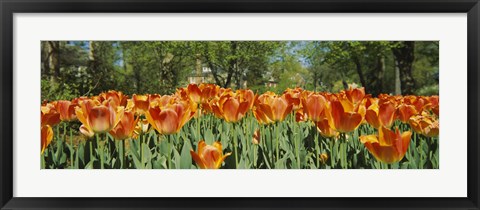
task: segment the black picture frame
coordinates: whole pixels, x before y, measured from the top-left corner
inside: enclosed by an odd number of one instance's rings
[[[479,209],[479,161],[480,157],[479,138],[479,83],[480,79],[479,68],[479,20],[480,6],[477,0],[336,0],[234,0],[230,1],[220,0],[143,0],[139,1],[131,0],[75,0],[71,1],[63,0],[0,0],[1,16],[1,35],[0,108],[0,203],[1,209],[128,209],[272,209],[276,208],[287,209],[384,209],[388,208],[397,209]],[[463,198],[300,198],[274,198],[270,197],[258,198],[39,198],[13,197],[13,132],[13,111],[16,107],[13,103],[13,14],[18,13],[158,13],[194,13],[211,12],[234,13],[259,12],[276,13],[280,12],[311,13],[433,13],[468,13],[468,156],[468,180],[467,197]]]

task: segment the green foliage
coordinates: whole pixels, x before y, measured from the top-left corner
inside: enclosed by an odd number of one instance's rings
[[[61,84],[47,80],[43,79],[41,81],[41,97],[42,101],[66,100],[70,100],[76,97],[78,94],[75,89],[75,84]]]
[[[435,95],[439,95],[439,88],[438,84],[434,84],[436,85],[425,86],[417,90],[416,94],[419,95],[428,96]]]
[[[347,84],[355,83],[366,88],[368,93],[375,95],[379,93],[395,93],[395,59],[391,50],[399,47],[401,42],[379,41],[92,41],[58,41],[58,55],[52,60],[54,53],[49,43],[42,41],[42,100],[53,100],[59,98],[68,99],[75,95],[93,95],[112,89],[119,90],[127,94],[138,94],[151,93],[170,94],[178,87],[189,83],[189,77],[196,76],[197,60],[202,66],[212,71],[201,74],[208,81],[224,87],[243,88],[247,87],[253,90],[280,92],[289,87],[300,87],[311,90],[336,92]],[[415,55],[412,74],[416,84],[415,92],[438,84],[438,42],[430,41],[422,41],[415,44]],[[54,68],[58,66],[58,73]],[[276,85],[269,86],[271,82]]]
[[[355,83],[365,87],[368,93],[375,95],[381,93],[395,93],[395,59],[392,53],[392,50],[401,46],[401,42],[379,41],[319,41],[317,42],[304,42],[302,50],[300,52],[307,62],[311,80],[308,81],[313,88],[318,90],[318,86],[322,90],[333,91],[339,87],[340,82]],[[415,59],[413,65],[413,76],[416,82],[416,86],[417,90],[425,86],[434,84],[438,84],[438,42],[416,42],[415,49]]]
[[[227,157],[221,168],[228,169],[388,169],[410,169],[439,168],[439,142],[438,138],[425,137],[416,133],[412,134],[410,145],[405,156],[400,162],[391,164],[382,163],[374,158],[360,141],[358,136],[378,133],[375,129],[366,124],[362,125],[355,131],[341,135],[337,138],[323,138],[311,122],[296,122],[293,114],[288,115],[285,121],[267,125],[259,124],[250,112],[239,123],[228,123],[209,114],[189,121],[178,134],[162,135],[153,130],[131,139],[123,140],[115,140],[108,134],[99,134],[95,137],[89,138],[81,137],[71,130],[79,127],[68,127],[64,122],[54,128],[54,138],[41,157],[42,169],[49,169],[67,168],[72,169],[194,169],[197,167],[190,154],[190,150],[197,151],[199,140],[205,140],[208,145],[212,145],[215,140],[222,144],[224,153],[232,152],[231,156]],[[410,130],[409,125],[397,121],[394,126],[403,131]],[[253,134],[256,130],[260,130],[260,143],[255,145],[252,141]]]

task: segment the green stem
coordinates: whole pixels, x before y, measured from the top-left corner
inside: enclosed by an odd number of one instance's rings
[[[320,168],[320,154],[319,147],[318,136],[318,132],[314,126],[314,130],[313,128],[315,134],[314,135],[314,139],[316,155],[316,163],[317,169]]]
[[[94,160],[93,151],[93,145],[92,141],[94,140],[90,140],[89,144],[90,148],[89,146],[90,154],[90,161],[93,161]]]
[[[66,124],[67,123],[63,122],[63,139],[65,139],[66,133]]]
[[[123,156],[124,154],[124,161],[125,169],[129,168],[128,167],[128,160],[127,156],[128,157],[126,149],[125,142],[127,140],[122,140],[122,147],[124,152]]]
[[[80,142],[78,144],[77,150],[75,154],[75,164],[74,168],[77,169],[79,169],[79,158],[78,147],[79,149],[82,144],[84,149],[85,148],[85,144],[84,144]]]
[[[104,164],[103,151],[103,147],[100,141],[100,139],[99,134],[96,134],[97,149],[98,149],[100,161],[101,167],[101,169],[104,169]]]
[[[241,154],[247,154],[248,156],[250,149],[250,144],[252,144],[251,140],[249,143],[249,139],[251,139],[253,135],[254,134],[250,132],[250,126],[251,124],[249,119],[252,119],[249,117],[249,113],[247,113],[247,115],[244,121],[246,125],[245,127],[244,125],[244,131],[246,138],[247,136],[245,143],[245,149],[243,149],[243,153]],[[244,161],[245,166],[243,167],[247,168],[247,161]]]
[[[296,159],[297,163],[297,168],[300,169],[301,167],[301,163],[299,155],[299,141],[298,135],[299,137],[298,130],[297,126],[299,126],[298,123],[295,122],[295,119],[294,114],[290,114],[290,118],[291,124],[293,128],[292,139],[294,140],[295,152]]]
[[[168,169],[171,169],[172,167],[171,155],[172,151],[171,147],[172,143],[172,136],[170,135],[169,134],[167,139],[168,143],[167,141],[168,147]]]
[[[256,169],[257,166],[256,165],[257,160],[256,162],[257,145],[255,143],[253,146],[253,151],[254,149],[253,154],[253,167]]]
[[[331,168],[334,168],[335,164],[336,155],[335,157],[333,156],[334,152],[333,151],[334,149],[335,137],[333,137],[329,139],[330,151],[330,156]]]
[[[139,148],[140,160],[141,168],[143,169],[145,168],[144,164],[143,151],[143,143],[145,136],[141,136],[143,137],[139,138]]]
[[[121,168],[124,169],[125,167],[125,158],[124,145],[124,141],[126,140],[120,140],[120,142],[117,141],[116,143],[116,147],[118,144],[118,147],[119,151],[118,151],[120,158]]]
[[[278,126],[279,126],[277,121],[274,126],[275,126],[275,132],[277,136],[275,139],[276,139],[276,161],[278,161],[280,157],[279,150],[279,139],[281,135],[279,135]]]
[[[342,155],[341,161],[341,165],[343,169],[346,169],[347,167],[346,159],[347,161],[346,149],[347,145],[346,144],[347,140],[346,139],[346,134],[344,133],[341,134],[342,138],[340,143],[341,145],[341,157]]]
[[[74,147],[73,142],[72,131],[70,128],[70,136],[69,134],[70,144],[71,147],[70,154],[71,167],[73,170],[74,166],[74,161],[73,157]]]
[[[238,153],[237,149],[238,145],[238,141],[235,128],[235,123],[232,123],[232,131],[234,143],[234,148],[235,160],[235,164],[236,162],[235,168],[238,168]]]
[[[273,168],[271,167],[268,159],[267,157],[267,154],[265,154],[265,151],[267,147],[266,141],[267,137],[265,131],[265,127],[263,124],[258,126],[260,126],[260,134],[261,138],[260,139],[260,143],[262,146],[262,152],[263,158],[268,169],[269,169]]]
[[[40,157],[41,155],[41,169],[45,169],[45,157],[43,153],[41,153]]]
[[[275,132],[275,126],[273,129],[273,132],[270,132],[269,141],[270,147],[268,148],[269,150],[268,152],[270,156],[271,164],[272,162],[272,167],[275,167],[274,151],[273,138],[277,137],[276,136]],[[271,129],[271,124],[269,124],[268,129]]]
[[[197,137],[197,141],[198,143],[201,139],[200,134],[200,117],[201,111],[200,107],[197,111],[196,123]]]

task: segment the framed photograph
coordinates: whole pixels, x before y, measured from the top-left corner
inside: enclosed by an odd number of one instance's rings
[[[383,208],[410,209],[478,209],[478,156],[479,6],[477,0],[455,1],[451,0],[415,1],[287,1],[277,0],[241,1],[136,1],[124,0],[77,2],[40,0],[36,1],[2,1],[1,74],[0,209],[117,209],[274,209],[358,209]]]

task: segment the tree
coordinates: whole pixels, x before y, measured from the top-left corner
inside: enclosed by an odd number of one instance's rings
[[[389,92],[389,88],[385,87],[386,63],[387,58],[390,56],[392,47],[396,47],[394,43],[385,41],[323,41],[311,43],[306,49],[306,53],[304,53],[309,61],[310,67],[315,82],[318,76],[331,85],[340,79],[343,88],[348,88],[346,83],[359,83],[365,88],[367,92],[373,95]],[[314,82],[314,88],[318,84]]]
[[[415,81],[412,75],[412,70],[414,59],[414,52],[415,42],[411,41],[405,41],[401,42],[397,42],[398,46],[391,49],[395,58],[395,66],[398,70],[400,74],[401,87],[403,95],[413,94],[415,87]]]
[[[248,72],[261,71],[260,67],[263,67],[270,62],[269,58],[274,54],[275,50],[279,48],[284,42],[254,41],[220,41],[216,42],[202,42],[199,46],[199,52],[202,56],[202,59],[212,71],[212,74],[217,84],[224,87],[230,87],[234,83],[237,88],[241,88],[243,80],[251,73]]]

